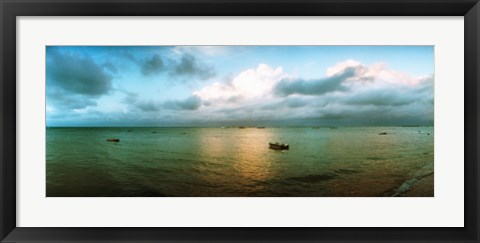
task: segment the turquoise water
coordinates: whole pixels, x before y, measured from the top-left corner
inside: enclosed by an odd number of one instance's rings
[[[46,128],[46,158],[47,196],[75,197],[106,196],[178,196],[182,197],[201,196],[217,197],[274,196],[316,197],[343,196],[401,196],[410,190],[423,178],[433,175],[434,141],[433,127],[322,127],[318,128],[306,127],[272,128],[268,127],[264,129],[252,128],[239,129],[235,128]],[[268,142],[290,143],[290,149],[286,151],[269,150]],[[422,196],[433,196],[433,183],[429,189]],[[106,138],[119,138],[121,142],[107,142]]]

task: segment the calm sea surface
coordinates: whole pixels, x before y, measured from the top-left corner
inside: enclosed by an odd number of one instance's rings
[[[433,127],[330,127],[268,128],[263,129],[251,128],[46,128],[46,146],[47,196],[138,196],[142,197],[153,196],[240,196],[404,196],[425,178],[433,178],[434,150]],[[286,151],[269,150],[268,142],[290,143],[290,149]],[[433,196],[433,181],[422,194],[416,196]],[[106,138],[119,138],[121,142],[107,142]]]

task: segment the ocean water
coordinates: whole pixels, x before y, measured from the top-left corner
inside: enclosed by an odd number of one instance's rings
[[[47,197],[101,197],[124,196],[146,197],[157,196],[186,197],[354,197],[411,196],[433,196],[434,142],[434,127],[326,127],[244,128],[153,128],[46,128],[46,185]],[[268,142],[290,143],[290,150],[282,151],[269,149]],[[120,142],[107,142],[106,138],[119,138]]]

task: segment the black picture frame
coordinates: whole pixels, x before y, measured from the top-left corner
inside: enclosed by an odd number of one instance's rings
[[[0,177],[0,242],[171,242],[199,241],[234,242],[281,241],[290,242],[305,241],[328,242],[456,242],[480,242],[479,225],[479,197],[478,134],[479,85],[480,5],[478,0],[381,0],[260,0],[256,1],[246,0],[145,0],[141,1],[129,0],[101,0],[97,1],[65,0],[0,0],[1,29],[0,46],[0,72],[1,76],[0,89],[1,94],[0,105],[1,128],[0,133]],[[161,16],[169,16],[464,16],[465,52],[465,118],[464,142],[465,194],[465,222],[464,227],[450,228],[32,228],[16,227],[16,16]]]

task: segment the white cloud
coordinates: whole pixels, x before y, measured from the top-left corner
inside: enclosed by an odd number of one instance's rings
[[[331,67],[327,68],[327,69],[326,73],[328,77],[330,77],[341,72],[347,68],[349,67],[362,68],[363,68],[363,66],[360,62],[353,60],[346,60],[346,61],[339,63]]]
[[[338,119],[368,123],[372,118],[374,121],[397,122],[419,121],[423,122],[433,120],[433,76],[429,75],[418,77],[392,70],[383,63],[378,63],[366,65],[354,60],[348,60],[330,67],[326,71],[327,76],[316,79],[306,80],[299,77],[293,77],[287,73],[280,67],[273,68],[265,64],[260,64],[254,69],[245,70],[228,82],[216,82],[192,93],[200,98],[208,106],[203,106],[196,117],[210,120],[275,119],[301,119],[305,118]],[[278,89],[290,91],[279,95]],[[331,87],[322,89],[325,86]]]
[[[273,87],[281,80],[289,76],[283,71],[282,67],[273,68],[265,64],[259,64],[256,69],[249,69],[242,72],[228,83],[216,82],[193,93],[198,96],[203,100],[210,101],[216,101],[221,100],[230,102],[231,101],[235,101],[239,99],[243,99],[256,98],[270,95]]]
[[[327,69],[327,76],[331,77],[341,72],[347,68],[355,68],[355,76],[348,79],[346,83],[360,83],[369,81],[373,82],[377,84],[389,84],[400,85],[415,86],[420,84],[425,78],[425,76],[421,77],[414,77],[408,74],[396,71],[391,69],[384,63],[375,63],[370,65],[366,65],[354,60],[348,60],[337,64]]]
[[[273,86],[281,80],[289,76],[283,71],[282,67],[278,67],[274,69],[269,66],[264,64],[260,64],[256,69],[250,69],[245,71],[241,73],[232,81],[233,86],[238,90],[246,97],[256,97],[267,94],[272,90]]]

